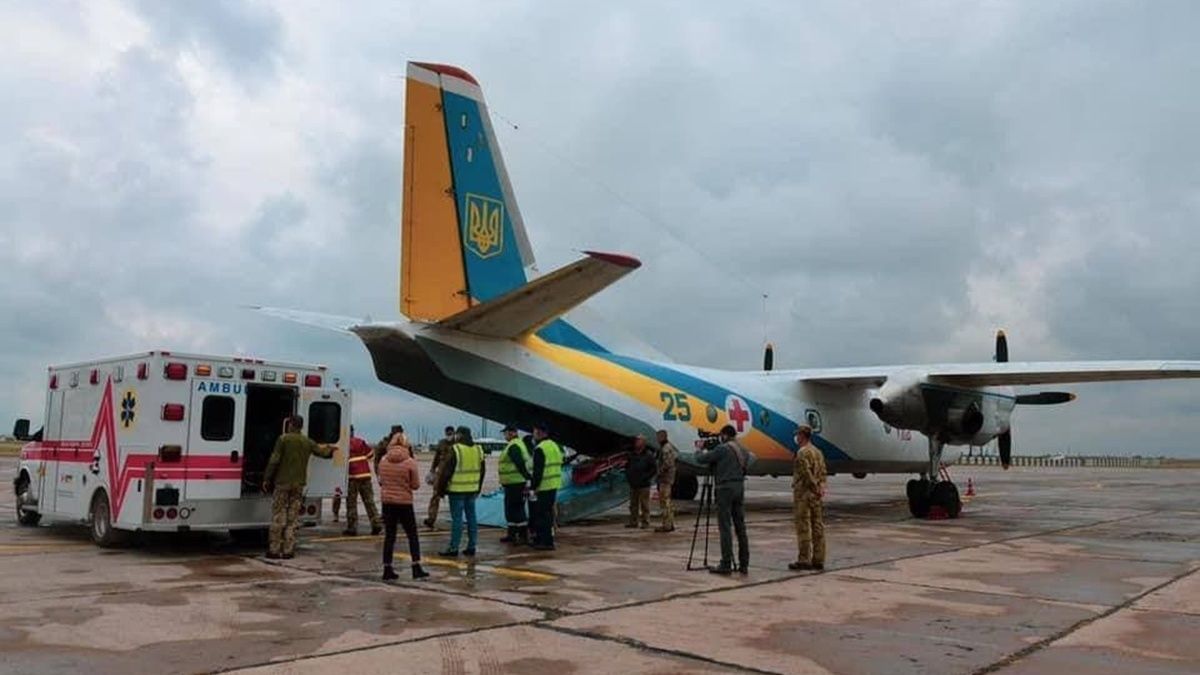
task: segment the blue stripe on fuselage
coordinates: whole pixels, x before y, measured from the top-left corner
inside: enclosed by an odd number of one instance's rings
[[[716,405],[724,405],[727,396],[735,395],[745,401],[750,408],[752,427],[759,430],[790,451],[795,452],[793,436],[798,424],[784,415],[759,403],[748,397],[694,376],[654,363],[628,357],[605,353],[596,356],[699,397]],[[832,442],[814,433],[813,442],[829,460],[850,461],[851,457]],[[765,410],[766,420],[762,419]]]

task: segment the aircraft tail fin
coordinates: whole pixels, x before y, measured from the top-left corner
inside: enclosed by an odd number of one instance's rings
[[[540,330],[553,322],[560,316],[639,267],[641,263],[636,259],[621,255],[586,251],[587,257],[521,286],[499,297],[469,308],[440,321],[437,326],[486,337],[509,339]]]
[[[500,297],[524,285],[528,279],[525,269],[533,264],[533,256],[479,84],[469,73],[455,66],[410,62],[407,68],[404,172],[401,241],[400,311],[413,320],[436,322]]]

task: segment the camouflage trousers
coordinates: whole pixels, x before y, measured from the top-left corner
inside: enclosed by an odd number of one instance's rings
[[[649,523],[650,490],[649,486],[644,488],[631,488],[630,491],[629,514],[630,513],[628,525],[632,527],[648,527]]]
[[[357,502],[360,495],[365,506],[373,531],[378,530],[383,526],[375,501],[372,480],[370,477],[349,479],[346,501],[346,526],[349,531],[357,528]]]
[[[674,518],[675,514],[672,499],[672,484],[659,484],[658,489],[658,498],[662,520],[662,529],[674,529]]]
[[[279,485],[274,488],[272,507],[272,519],[269,531],[269,551],[273,554],[294,554],[296,543],[296,532],[298,524],[298,518],[303,499],[304,485]]]
[[[794,496],[794,513],[796,534],[798,543],[798,554],[797,561],[803,563],[824,564],[826,554],[825,537],[823,518],[823,505],[821,499],[815,495]]]

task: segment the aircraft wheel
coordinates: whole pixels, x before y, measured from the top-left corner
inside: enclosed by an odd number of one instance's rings
[[[911,515],[915,518],[924,518],[928,516],[931,505],[929,486],[929,481],[926,479],[912,479],[908,481],[906,488],[907,490],[908,503]]]
[[[39,522],[42,514],[25,509],[23,505],[30,500],[29,495],[31,482],[28,474],[23,471],[14,482],[17,518],[19,525],[26,526],[36,526]]]
[[[677,476],[676,480],[672,488],[672,500],[678,500],[689,501],[695,498],[699,490],[699,479],[695,476]]]
[[[96,490],[91,503],[90,516],[90,532],[93,542],[100,547],[109,548],[121,544],[124,540],[122,534],[113,527],[108,496],[105,490]]]
[[[956,486],[953,482],[947,481],[941,481],[934,485],[930,498],[930,502],[943,508],[951,519],[958,518],[960,514],[962,505],[961,499]]]

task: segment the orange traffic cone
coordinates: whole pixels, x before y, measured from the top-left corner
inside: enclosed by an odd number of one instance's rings
[[[975,496],[975,490],[973,484],[973,479],[969,477],[968,482],[967,489],[965,495],[971,497]]]

